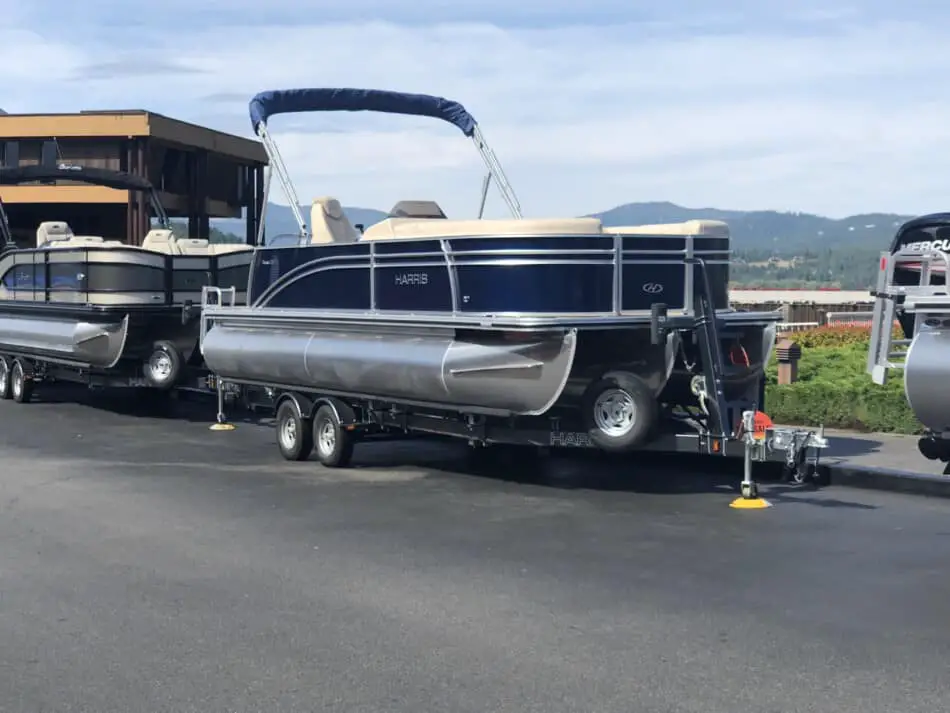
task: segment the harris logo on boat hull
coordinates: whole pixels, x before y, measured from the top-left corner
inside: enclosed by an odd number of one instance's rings
[[[395,284],[398,286],[423,286],[428,284],[428,274],[424,272],[414,272],[412,273],[397,273],[395,276]]]
[[[664,289],[664,287],[661,283],[650,282],[643,284],[642,288],[643,292],[649,294],[654,295],[662,293]]]

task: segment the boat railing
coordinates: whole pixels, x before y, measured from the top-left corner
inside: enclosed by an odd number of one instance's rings
[[[209,324],[208,313],[208,307],[227,307],[234,308],[236,301],[237,291],[235,287],[223,288],[206,285],[201,289],[201,313],[199,333],[199,347],[203,346]]]
[[[939,250],[904,249],[895,253],[881,252],[877,282],[873,295],[875,300],[871,318],[871,331],[867,363],[867,370],[875,384],[885,385],[890,369],[904,369],[907,350],[921,330],[937,327],[950,328],[950,298],[946,284],[934,284],[933,277],[939,271],[945,278],[950,272],[950,254]],[[915,315],[912,333],[901,338],[895,338],[895,321],[900,314]],[[919,270],[919,278],[915,284],[900,284],[896,281],[898,268]]]
[[[402,244],[418,246],[419,241],[406,239],[359,241],[353,244],[331,245],[322,248],[326,253],[283,274],[254,299],[254,306],[266,304],[271,297],[294,281],[329,270],[366,267],[370,274],[370,314],[380,312],[375,287],[379,270],[443,268],[448,272],[453,316],[473,313],[463,307],[463,298],[458,292],[458,267],[556,265],[609,265],[613,266],[611,309],[601,314],[621,316],[632,312],[624,307],[624,268],[634,266],[683,265],[682,293],[662,299],[663,284],[649,281],[636,286],[645,293],[655,295],[657,302],[668,301],[671,311],[683,315],[694,315],[697,267],[729,265],[729,248],[695,247],[696,236],[651,236],[616,234],[604,236],[586,234],[550,236],[502,235],[491,236],[490,240],[531,240],[549,237],[561,240],[597,238],[605,243],[603,247],[585,248],[465,247],[467,240],[483,238],[478,242],[483,246],[485,236],[461,236],[432,240],[433,250],[393,249]],[[681,248],[642,248],[643,239],[680,240]],[[350,248],[366,245],[361,252],[354,253]],[[649,308],[632,311],[649,313]],[[635,238],[634,248],[628,241]]]
[[[669,323],[687,327],[698,318],[697,301],[703,274],[711,274],[716,293],[710,296],[715,311],[734,325],[766,319],[780,321],[779,312],[738,312],[730,308],[726,286],[727,273],[714,274],[729,265],[729,247],[723,238],[709,244],[710,236],[620,234],[455,236],[438,239],[387,239],[323,245],[302,263],[294,246],[266,248],[251,275],[251,281],[272,275],[260,291],[250,288],[247,307],[205,302],[203,313],[225,320],[232,319],[372,323],[382,320],[395,323],[453,324],[461,328],[487,328],[534,329],[570,325],[625,326],[634,322],[650,324],[654,307],[660,304]],[[596,308],[590,301],[577,303],[577,309],[559,308],[541,311],[478,309],[460,287],[464,267],[522,267],[534,265],[580,266],[589,270],[577,280],[594,289],[590,269],[611,281],[611,295]],[[322,304],[281,308],[274,306],[273,297],[293,283],[335,271],[356,269],[368,273],[368,300],[365,307],[344,308]],[[421,311],[380,304],[381,281],[392,275],[394,267],[405,271],[410,278],[433,268],[446,271],[448,296],[443,309]],[[285,255],[296,264],[292,269],[279,270]],[[504,288],[505,274],[501,271],[496,278],[500,290]],[[548,277],[538,282],[538,289],[547,289]],[[658,277],[655,267],[665,271],[666,277]]]

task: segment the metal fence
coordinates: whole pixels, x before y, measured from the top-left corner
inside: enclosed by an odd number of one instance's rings
[[[799,322],[795,323],[783,322],[777,325],[777,331],[781,333],[798,332],[816,328],[820,326],[818,322]]]
[[[865,324],[870,322],[871,314],[869,303],[852,303],[830,304],[766,302],[758,303],[734,303],[732,306],[738,309],[760,311],[768,311],[781,310],[784,316],[783,322],[787,325],[802,325],[807,324],[813,327],[828,324]]]
[[[863,311],[843,312],[828,312],[825,316],[826,324],[831,325],[859,325],[863,326],[872,324],[873,311],[869,310],[861,310]]]

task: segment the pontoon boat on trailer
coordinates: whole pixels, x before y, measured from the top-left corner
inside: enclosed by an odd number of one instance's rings
[[[255,248],[246,307],[223,305],[220,290],[204,291],[201,350],[209,367],[224,381],[272,388],[277,394],[280,450],[289,458],[306,458],[316,437],[319,459],[331,465],[347,461],[353,435],[398,429],[462,436],[474,442],[526,441],[535,445],[589,445],[609,451],[628,451],[661,441],[673,419],[691,417],[704,423],[703,431],[678,429],[689,450],[724,453],[745,412],[762,406],[764,369],[774,344],[779,313],[743,313],[728,308],[729,234],[724,222],[696,221],[673,225],[604,228],[597,218],[522,219],[517,198],[473,117],[458,103],[437,97],[371,90],[309,89],[260,93],[250,103],[251,120],[293,208],[299,203],[267,126],[267,117],[286,112],[361,110],[423,115],[447,121],[473,140],[488,169],[485,190],[493,178],[514,217],[509,220],[449,220],[433,202],[400,202],[388,218],[358,234],[332,198],[315,199],[309,227],[297,211],[300,233],[297,246]],[[810,432],[778,432],[769,442],[803,460],[805,451],[824,441]]]
[[[919,442],[920,451],[926,458],[950,463],[950,373],[950,294],[947,287],[946,277],[950,263],[950,212],[922,216],[907,222],[897,231],[890,250],[881,254],[876,291],[867,369],[875,383],[884,384],[891,368],[902,368],[906,398],[916,417],[927,430]],[[903,338],[894,340],[894,320],[899,323]]]
[[[68,180],[145,193],[159,225],[145,236],[141,248],[98,236],[75,235],[65,221],[44,221],[37,227],[34,246],[17,245],[1,202],[0,213],[4,244],[0,259],[0,397],[28,401],[34,382],[45,378],[140,385],[166,390],[177,383],[198,349],[200,292],[204,286],[235,287],[237,302],[243,302],[252,246],[240,244],[210,244],[208,240],[175,238],[156,191],[146,179],[119,171],[63,165],[55,167],[0,168],[0,186],[39,181]]]

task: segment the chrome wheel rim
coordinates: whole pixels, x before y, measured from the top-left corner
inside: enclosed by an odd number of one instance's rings
[[[149,368],[153,376],[159,380],[164,381],[168,379],[172,371],[172,364],[171,359],[167,353],[163,352],[152,353],[149,359]]]
[[[597,428],[605,434],[612,437],[619,437],[628,433],[633,427],[636,421],[636,406],[631,396],[625,391],[621,389],[609,389],[600,394],[595,401],[593,408],[593,416]]]
[[[297,426],[296,419],[287,419],[282,425],[280,431],[280,437],[282,445],[287,449],[291,450],[295,447],[297,439]]]
[[[6,394],[8,388],[9,376],[9,368],[7,362],[3,360],[0,360],[0,393]]]
[[[336,430],[333,423],[327,419],[322,425],[319,432],[318,441],[318,446],[322,454],[327,455],[331,454],[334,450],[336,441]]]

